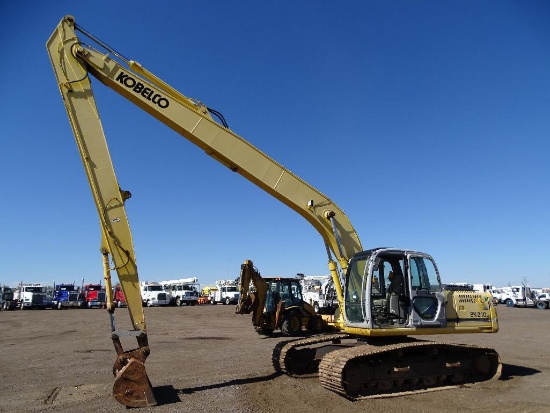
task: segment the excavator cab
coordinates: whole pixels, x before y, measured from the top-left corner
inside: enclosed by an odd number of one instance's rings
[[[433,327],[438,328],[446,326],[446,316],[445,301],[438,270],[432,258],[426,254],[413,251],[385,248],[365,251],[357,254],[351,259],[345,279],[346,284],[344,301],[346,325],[371,329]]]

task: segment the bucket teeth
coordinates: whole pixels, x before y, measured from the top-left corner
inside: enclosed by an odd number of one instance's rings
[[[128,407],[148,407],[158,405],[153,393],[151,384],[145,370],[145,366],[140,360],[134,359],[130,359],[126,365],[116,373],[115,382],[113,388],[113,395],[118,402]]]

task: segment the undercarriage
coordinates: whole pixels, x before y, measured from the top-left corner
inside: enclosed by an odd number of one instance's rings
[[[366,341],[357,339],[345,334],[333,334],[317,336],[305,339],[282,342],[273,350],[273,363],[276,371],[295,377],[309,377],[318,375],[321,383],[324,387],[349,399],[392,397],[410,393],[426,392],[491,380],[500,377],[502,367],[498,353],[493,349],[467,345],[424,341],[407,338],[392,342],[387,339],[383,341]]]

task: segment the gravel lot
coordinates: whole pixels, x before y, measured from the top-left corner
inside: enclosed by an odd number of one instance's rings
[[[496,411],[501,412],[550,412],[550,361],[548,347],[550,340],[550,310],[498,307],[500,332],[495,334],[437,336],[438,340],[492,346],[501,354],[504,369],[501,379],[468,387],[392,398],[352,402],[322,388],[316,378],[298,379],[276,374],[271,363],[272,350],[281,337],[264,338],[254,332],[248,315],[242,316],[233,314],[234,307],[221,305],[189,307],[146,308],[145,312],[152,352],[145,365],[160,406],[134,411],[175,412],[298,412],[302,413],[345,412],[416,412],[439,413]],[[115,355],[111,340],[108,313],[104,310],[50,310],[0,311],[0,371],[3,379],[0,383],[0,411],[13,412],[74,411],[83,412],[118,412],[128,410],[111,397],[113,378],[111,373]],[[128,328],[129,320],[126,309],[118,309],[115,314],[117,318],[117,328]],[[135,341],[123,341],[126,350],[134,347]]]

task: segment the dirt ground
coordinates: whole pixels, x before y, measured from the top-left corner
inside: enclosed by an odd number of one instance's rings
[[[504,370],[501,379],[462,388],[391,398],[352,402],[322,388],[317,378],[297,379],[277,374],[271,364],[272,350],[282,337],[263,338],[253,331],[249,315],[243,316],[233,314],[234,307],[221,305],[189,307],[146,308],[145,312],[152,352],[146,363],[147,371],[159,403],[157,407],[134,410],[157,412],[299,412],[303,413],[344,412],[414,412],[439,413],[496,411],[500,412],[550,412],[550,360],[548,356],[550,339],[550,310],[498,307],[500,332],[496,334],[437,336],[441,340],[494,347],[501,355]],[[48,310],[0,311],[0,412],[48,412],[52,411],[117,412],[127,410],[110,396],[114,377],[111,372],[115,354],[110,337],[110,326],[107,311],[95,310]],[[117,328],[128,328],[129,322],[127,309],[117,309]],[[133,348],[135,341],[123,341],[126,350]]]

